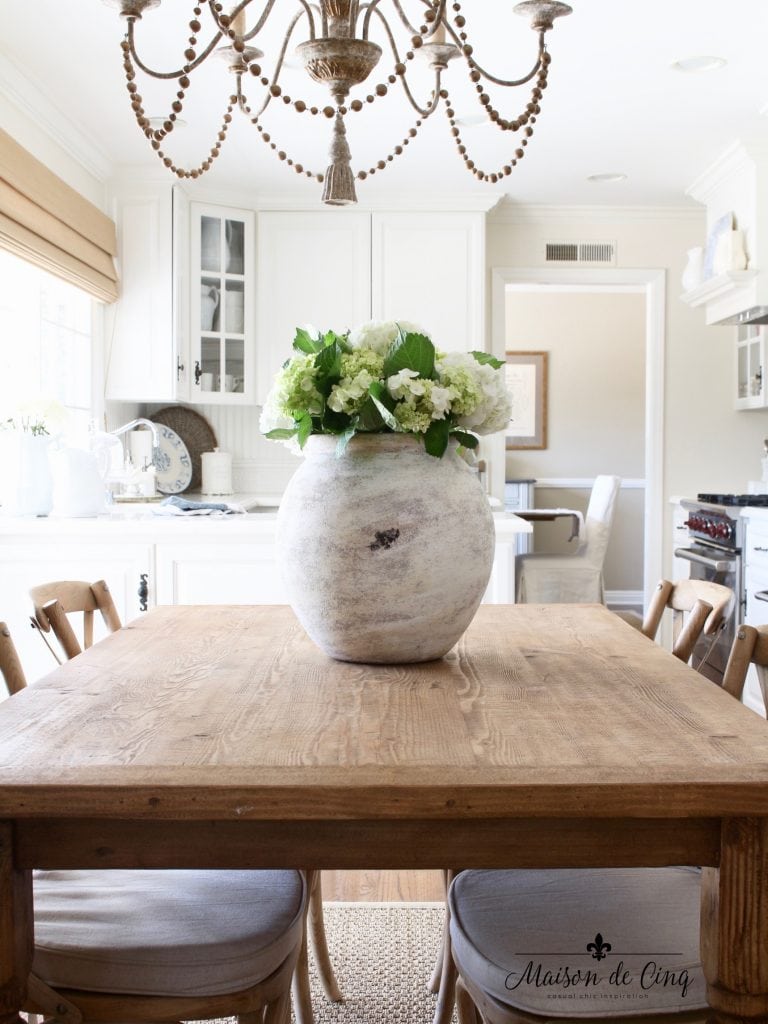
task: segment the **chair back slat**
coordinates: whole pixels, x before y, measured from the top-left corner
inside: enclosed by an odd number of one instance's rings
[[[692,656],[695,645],[703,631],[708,618],[712,612],[712,605],[702,600],[697,600],[683,624],[681,616],[675,623],[675,636],[673,643],[672,652],[674,656],[687,663]]]
[[[53,631],[68,660],[93,645],[94,633],[94,612],[98,610],[108,630],[113,632],[121,628],[122,624],[105,580],[99,580],[92,584],[79,581],[58,581],[42,584],[30,590],[34,608],[33,624],[37,625],[42,633]],[[66,615],[75,613],[83,613],[82,647]]]
[[[27,687],[26,681],[19,657],[7,626],[4,622],[0,622],[0,671],[8,691],[12,695]]]

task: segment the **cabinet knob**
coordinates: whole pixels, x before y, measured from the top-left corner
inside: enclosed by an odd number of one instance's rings
[[[201,367],[199,361],[195,361],[194,378],[194,383],[198,386],[200,383],[202,372]]]

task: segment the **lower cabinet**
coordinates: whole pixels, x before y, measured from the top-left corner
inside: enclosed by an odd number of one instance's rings
[[[275,560],[273,540],[251,543],[159,543],[156,547],[156,576],[155,599],[157,604],[237,604],[288,603]]]
[[[146,603],[152,603],[151,585],[152,545],[144,543],[91,541],[85,543],[80,537],[63,537],[38,540],[27,538],[0,545],[0,571],[2,575],[0,617],[8,624],[28,680],[35,680],[55,668],[56,662],[39,632],[30,626],[32,608],[28,590],[39,584],[59,580],[107,581],[121,621],[125,623],[141,613],[143,602],[140,592],[146,585]],[[98,640],[107,632],[97,614],[94,618],[94,637]]]

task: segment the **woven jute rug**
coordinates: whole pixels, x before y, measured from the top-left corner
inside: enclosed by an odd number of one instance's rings
[[[330,1003],[324,994],[310,955],[310,979],[316,1024],[431,1024],[437,999],[426,989],[441,941],[444,910],[441,904],[344,904],[324,903],[324,917],[330,955],[344,1000],[340,1003]]]

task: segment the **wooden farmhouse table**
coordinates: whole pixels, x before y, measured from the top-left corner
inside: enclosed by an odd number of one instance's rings
[[[702,950],[714,1020],[768,1021],[768,727],[764,721],[599,605],[483,606],[457,647],[444,659],[421,665],[379,666],[335,662],[315,648],[286,606],[157,607],[0,706],[0,1019],[16,1022],[32,954],[31,868],[244,867],[363,868],[538,867],[703,865]]]

